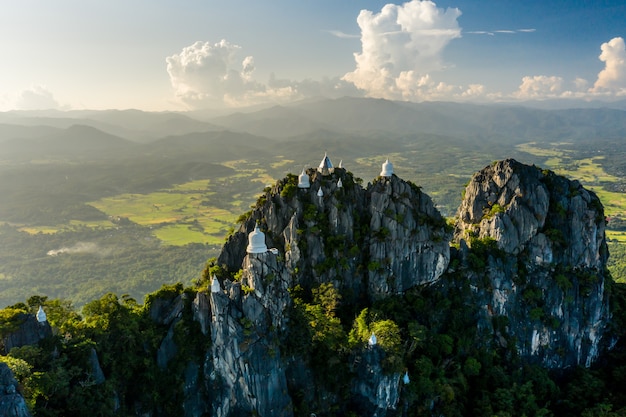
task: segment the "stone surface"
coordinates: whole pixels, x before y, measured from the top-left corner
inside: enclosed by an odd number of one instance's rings
[[[18,388],[18,384],[7,364],[0,362],[0,416],[5,417],[30,417],[31,415],[22,396],[17,389]]]
[[[20,315],[17,319],[20,323],[16,330],[2,336],[0,343],[0,354],[7,354],[13,348],[28,345],[35,345],[41,340],[52,335],[52,329],[47,321],[42,323],[38,322],[36,316],[32,314],[24,314],[26,313]]]
[[[520,356],[552,368],[561,368],[578,365],[590,366],[599,353],[599,344],[609,317],[607,294],[605,290],[605,270],[608,253],[605,240],[605,221],[602,204],[594,193],[583,188],[580,184],[536,167],[524,165],[510,159],[495,163],[475,174],[465,190],[465,196],[457,215],[455,238],[457,242],[471,246],[473,242],[485,242],[485,238],[493,239],[502,253],[491,252],[484,271],[477,271],[467,277],[478,282],[484,274],[489,280],[490,286],[474,285],[484,315],[483,324],[489,329],[492,317],[505,316],[509,322],[504,335],[497,336],[514,340]],[[471,251],[464,251],[467,258]]]

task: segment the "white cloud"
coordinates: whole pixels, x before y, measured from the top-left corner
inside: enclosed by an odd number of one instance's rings
[[[626,95],[626,48],[623,37],[616,37],[601,45],[601,53],[598,58],[605,63],[605,68],[599,74],[594,86],[589,91],[593,93],[604,93],[622,95]]]
[[[352,83],[371,97],[410,100],[430,98],[428,92],[439,93],[448,89],[445,84],[436,84],[430,79],[429,72],[442,69],[441,52],[450,41],[462,35],[457,20],[461,13],[457,8],[439,9],[433,1],[412,0],[402,5],[386,4],[378,14],[367,10],[362,10],[357,19],[361,32],[362,52],[354,54],[356,65],[355,70],[344,75],[343,79]]]
[[[361,37],[358,35],[352,34],[348,34],[341,31],[335,30],[328,30],[327,32],[332,35],[338,38],[347,39],[358,39]]]
[[[44,87],[39,85],[34,85],[29,89],[21,91],[18,95],[15,101],[15,108],[21,110],[38,110],[59,109],[60,105],[53,96],[53,94]]]
[[[241,59],[237,57],[241,51],[241,47],[224,40],[214,44],[207,42],[197,42],[185,48],[179,53],[166,58],[168,73],[178,99],[191,108],[203,108],[225,106],[238,107],[270,102],[282,103],[306,97],[321,96],[332,98],[348,95],[363,95],[354,85],[339,78],[325,78],[320,81],[308,79],[301,81],[278,79],[272,74],[267,83],[260,82],[254,79],[255,64],[252,55]]]
[[[562,77],[556,76],[551,76],[540,75],[536,76],[524,76],[517,92],[513,94],[516,97],[522,99],[538,99],[559,97],[563,92],[563,81]]]
[[[531,33],[536,31],[536,29],[532,28],[527,28],[523,29],[519,29],[513,30],[507,29],[488,31],[483,30],[475,31],[466,31],[462,33],[471,34],[486,35],[493,36],[496,34],[508,34],[527,33]]]
[[[182,102],[193,108],[211,107],[224,105],[235,107],[255,104],[260,102],[289,100],[297,95],[296,91],[288,86],[275,89],[268,88],[265,84],[255,81],[253,77],[255,66],[253,56],[247,56],[242,59],[238,58],[241,47],[224,40],[214,44],[199,41],[184,48],[179,54],[175,54],[166,58],[167,70],[176,95]]]

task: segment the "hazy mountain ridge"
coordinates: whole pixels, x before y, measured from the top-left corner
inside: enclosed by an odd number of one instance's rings
[[[132,141],[148,142],[162,137],[228,129],[276,139],[284,139],[323,130],[340,133],[362,133],[372,131],[388,132],[394,134],[430,133],[471,139],[496,136],[500,140],[514,141],[529,140],[539,137],[572,137],[585,140],[591,137],[614,137],[625,134],[626,110],[608,107],[600,108],[594,106],[552,110],[509,104],[498,104],[494,105],[446,102],[431,102],[413,103],[377,99],[344,97],[337,99],[318,99],[246,112],[234,112],[229,115],[200,120],[198,112],[164,112],[154,113],[135,110],[125,110],[50,112],[12,112],[0,113],[0,123],[27,126],[44,126],[66,128],[76,124],[86,125]],[[10,138],[15,134],[5,129],[0,131],[0,142]]]

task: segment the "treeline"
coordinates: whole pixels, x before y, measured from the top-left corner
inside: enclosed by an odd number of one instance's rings
[[[482,336],[477,333],[475,314],[478,306],[466,305],[470,285],[449,274],[442,279],[458,282],[445,294],[433,287],[416,288],[404,294],[373,303],[357,312],[354,306],[342,304],[342,295],[330,284],[324,284],[307,292],[298,287],[291,289],[294,303],[290,313],[290,327],[281,344],[282,355],[299,358],[307,363],[313,374],[312,385],[333,393],[336,403],[330,405],[326,416],[354,416],[363,414],[363,403],[349,399],[355,359],[374,331],[384,353],[383,372],[408,376],[409,382],[402,385],[398,409],[388,415],[419,416],[433,415],[490,417],[523,416],[626,416],[626,348],[623,337],[626,326],[626,287],[620,284],[611,285],[612,332],[617,344],[590,369],[580,368],[553,371],[519,360],[513,345],[495,344],[495,335]],[[182,284],[167,286],[147,296],[142,306],[128,296],[106,295],[85,305],[79,315],[68,301],[36,296],[0,311],[0,336],[14,329],[23,313],[33,314],[43,304],[55,334],[36,345],[12,349],[2,360],[14,371],[29,405],[36,416],[96,415],[100,416],[133,415],[149,412],[163,416],[182,415],[184,371],[190,362],[201,363],[210,345],[210,336],[204,336],[192,316],[191,302],[197,291],[206,291],[208,271],[195,288],[184,288]],[[165,365],[159,364],[158,351],[170,328],[153,313],[179,297],[184,303],[182,319],[173,329],[177,355]],[[314,413],[299,387],[289,386],[296,416]],[[91,352],[96,352],[104,378],[98,378]],[[500,316],[498,325],[506,326],[506,319]]]
[[[220,248],[202,244],[190,244],[183,246],[171,246],[163,245],[149,233],[149,229],[131,224],[115,229],[100,229],[80,228],[64,233],[30,235],[7,225],[0,226],[0,237],[4,243],[1,251],[0,274],[2,285],[0,293],[0,308],[9,305],[34,293],[54,298],[63,297],[80,306],[109,292],[126,294],[137,299],[143,299],[144,295],[154,291],[164,284],[179,282],[190,283],[199,277],[206,263],[206,259],[216,253]],[[56,251],[56,256],[48,255],[48,251]]]

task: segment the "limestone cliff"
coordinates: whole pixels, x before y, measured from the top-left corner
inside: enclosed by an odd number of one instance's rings
[[[7,417],[30,417],[31,415],[21,394],[17,390],[18,385],[6,363],[0,362],[0,416]]]
[[[489,286],[475,284],[475,291],[483,308],[482,325],[494,331],[500,344],[508,343],[504,339],[513,340],[520,355],[549,367],[560,368],[575,365],[589,366],[599,353],[599,343],[609,316],[607,294],[605,290],[607,250],[605,239],[605,220],[602,206],[597,196],[579,183],[533,166],[527,166],[510,159],[488,166],[473,176],[465,191],[465,196],[457,214],[455,241],[473,247],[494,241],[496,250],[489,252],[484,267],[468,272],[468,278],[476,282],[486,276]],[[491,325],[499,318],[506,318],[506,324],[500,327]],[[471,250],[464,252],[466,263],[472,255]]]
[[[290,176],[265,192],[249,217],[226,243],[218,261],[233,273],[240,270],[240,282],[222,281],[223,290],[211,294],[213,349],[211,379],[221,381],[213,412],[219,416],[232,415],[236,406],[239,412],[256,412],[260,415],[292,415],[289,387],[304,391],[311,374],[306,364],[307,359],[296,356],[284,359],[279,340],[289,332],[288,309],[292,302],[288,290],[297,286],[309,290],[329,282],[342,293],[344,303],[363,304],[392,295],[400,294],[413,287],[434,282],[444,273],[450,258],[448,226],[430,199],[418,187],[395,176],[380,177],[364,190],[346,169],[337,168],[324,175],[312,169],[307,172],[310,177],[309,188],[297,188],[296,176]],[[355,399],[367,392],[366,400],[379,416],[396,407],[399,396],[399,375],[356,371],[353,383]],[[263,254],[246,254],[247,237],[258,222],[265,233],[268,246],[276,250]],[[308,401],[312,410],[324,413],[336,394],[321,386],[312,388]],[[381,353],[370,359],[370,369],[381,369]]]

